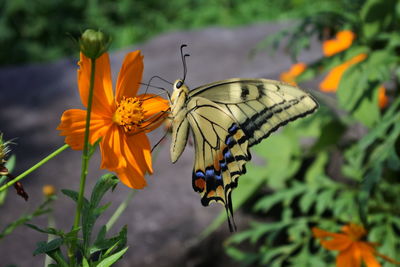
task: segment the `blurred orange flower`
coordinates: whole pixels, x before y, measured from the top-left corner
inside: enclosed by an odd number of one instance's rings
[[[389,102],[389,99],[386,94],[386,89],[383,85],[378,88],[378,104],[381,109],[386,108]]]
[[[333,39],[328,40],[323,42],[322,48],[323,50],[323,54],[328,57],[345,50],[350,47],[352,43],[355,38],[355,34],[351,31],[347,30],[342,30],[344,31],[337,32],[336,37]]]
[[[101,168],[116,172],[119,178],[125,185],[137,189],[142,188],[147,184],[144,178],[145,172],[152,173],[152,167],[150,143],[145,133],[157,128],[166,116],[166,112],[169,108],[168,101],[158,96],[151,94],[137,95],[143,71],[143,57],[138,50],[128,54],[125,58],[117,80],[115,96],[112,87],[110,64],[108,52],[104,54],[96,60],[96,65],[89,141],[92,145],[101,137],[100,147],[102,158]],[[74,150],[83,150],[86,118],[86,110],[72,109],[64,112],[61,118],[61,122],[57,129],[61,131],[60,135],[65,136],[65,141]],[[78,72],[78,86],[82,103],[86,108],[88,99],[91,67],[91,60],[81,53]]]
[[[367,267],[380,267],[381,265],[376,258],[376,255],[394,264],[398,264],[400,263],[384,255],[378,253],[375,248],[378,244],[369,242],[363,240],[367,234],[367,232],[363,226],[351,223],[342,227],[342,233],[333,233],[314,227],[312,230],[314,237],[320,239],[321,245],[328,250],[337,250],[339,253],[336,259],[336,267],[361,267],[361,263],[364,262]]]
[[[336,91],[338,87],[342,76],[347,69],[352,65],[360,62],[364,60],[367,56],[367,54],[363,53],[362,53],[358,55],[332,69],[325,78],[320,84],[320,90],[326,92],[336,92]]]
[[[296,85],[295,79],[302,73],[304,72],[307,67],[308,66],[304,63],[300,62],[300,63],[293,64],[289,70],[280,74],[280,80],[288,83],[294,85]]]
[[[42,192],[44,196],[48,197],[54,195],[55,195],[56,191],[55,187],[52,185],[44,185],[42,188]]]

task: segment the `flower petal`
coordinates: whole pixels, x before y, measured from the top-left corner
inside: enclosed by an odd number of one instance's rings
[[[336,250],[341,251],[346,249],[352,244],[352,240],[347,236],[343,234],[339,234],[326,231],[323,230],[316,227],[315,226],[312,230],[314,237],[320,239],[321,244],[325,249],[332,250]]]
[[[107,169],[113,171],[117,169],[124,168],[127,166],[126,158],[123,154],[122,151],[125,135],[122,129],[116,125],[114,123],[104,135],[101,143],[100,148],[102,156],[101,169]]]
[[[134,168],[130,165],[129,165],[125,168],[119,169],[114,172],[116,172],[118,177],[121,181],[123,183],[127,186],[131,188],[137,189],[141,189],[145,187],[147,184],[143,174],[139,172]]]
[[[357,224],[351,223],[348,224],[342,227],[342,232],[344,233],[354,240],[359,240],[367,234],[367,232],[363,226]]]
[[[146,129],[147,132],[151,131],[158,127],[164,120],[168,115],[169,105],[169,101],[153,94],[144,94],[137,96],[142,102],[142,106],[144,110],[144,122],[141,126],[141,128]]]
[[[382,109],[386,108],[389,102],[389,99],[387,95],[386,94],[386,89],[383,85],[378,88],[378,104],[381,109]]]
[[[361,252],[355,243],[353,243],[349,248],[339,253],[336,259],[336,267],[361,267]]]
[[[86,111],[78,109],[71,109],[64,112],[61,118],[61,121],[57,129],[61,131],[59,135],[66,136],[65,141],[72,149],[79,150],[83,149],[85,127],[86,123]],[[92,113],[91,117],[90,128],[89,143],[94,144],[107,130],[111,122],[110,121],[95,113]]]
[[[328,57],[345,50],[350,47],[352,43],[355,38],[355,34],[352,31],[346,30],[342,31],[341,31],[336,34],[336,38],[328,40],[324,42],[322,47],[323,49],[323,54]]]
[[[351,65],[355,64],[364,60],[367,56],[366,54],[362,53],[343,63],[332,69],[320,84],[320,90],[326,92],[336,92],[343,74]]]
[[[307,67],[308,66],[304,63],[300,62],[299,63],[293,64],[289,70],[280,74],[280,80],[288,83],[294,85],[296,85],[295,79],[302,73],[304,72]]]
[[[143,67],[143,56],[141,55],[139,50],[127,54],[125,58],[120,71],[117,82],[116,89],[116,100],[118,103],[123,96],[128,97],[132,97],[136,96],[139,87],[139,83],[141,82],[144,65]]]
[[[375,249],[370,245],[364,242],[358,242],[357,244],[359,247],[361,251],[361,255],[364,262],[367,267],[381,267],[381,264],[376,260],[375,253]]]
[[[93,102],[92,111],[107,117],[111,117],[114,109],[114,98],[112,88],[111,74],[109,58],[108,53],[104,53],[101,57],[96,60],[95,75],[94,85]],[[87,108],[87,104],[89,92],[91,71],[91,60],[81,53],[80,56],[80,62],[78,63],[80,67],[77,72],[78,76],[78,84],[81,100],[83,105]]]
[[[150,143],[147,137],[144,133],[138,133],[138,134],[127,136],[124,148],[124,154],[127,158],[128,162],[128,165],[130,165],[144,175],[145,172],[153,173],[152,165],[151,150]]]

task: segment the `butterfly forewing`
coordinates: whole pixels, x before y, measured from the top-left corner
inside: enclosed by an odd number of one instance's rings
[[[245,133],[249,141],[250,146],[258,143],[280,127],[293,120],[311,113],[318,108],[317,102],[308,94],[297,87],[277,81],[264,79],[230,79],[203,86],[190,91],[189,97],[198,96],[204,97],[212,101],[222,107],[227,109]]]

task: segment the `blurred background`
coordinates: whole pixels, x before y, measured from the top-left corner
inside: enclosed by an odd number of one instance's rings
[[[380,243],[379,252],[393,258],[400,256],[400,186],[398,178],[400,173],[399,81],[400,73],[400,4],[395,0],[250,0],[244,1],[232,0],[110,1],[102,0],[38,1],[2,0],[0,4],[0,128],[4,140],[13,140],[8,167],[16,176],[62,145],[63,141],[56,130],[62,111],[72,108],[82,108],[76,84],[78,48],[73,40],[88,28],[99,29],[111,35],[110,55],[114,82],[126,53],[138,49],[143,51],[145,68],[143,82],[156,74],[172,82],[183,75],[179,46],[187,43],[188,86],[192,88],[211,82],[234,77],[275,79],[298,84],[316,98],[321,106],[317,113],[286,126],[252,150],[253,161],[247,165],[248,173],[241,178],[233,196],[238,232],[231,234],[227,226],[225,211],[221,205],[201,206],[199,195],[192,190],[191,179],[194,149],[189,145],[178,162],[172,166],[169,157],[169,138],[164,140],[153,155],[154,175],[147,178],[149,186],[135,193],[127,208],[108,234],[114,236],[125,224],[128,230],[127,243],[129,250],[116,266],[334,266],[337,253],[324,249],[313,236],[312,228],[317,227],[338,233],[342,226],[352,222],[363,225],[367,233],[363,240]],[[43,227],[52,224],[66,231],[71,227],[75,210],[74,203],[59,191],[64,188],[79,190],[80,152],[68,150],[21,181],[30,197],[27,202],[17,195],[12,187],[0,194],[0,252],[1,266],[45,266],[44,254],[33,256],[37,241],[47,241],[47,236],[22,225],[27,222]],[[112,202],[111,207],[96,221],[96,232],[132,191],[120,183],[115,190],[106,194],[104,203]],[[104,171],[99,169],[101,156],[97,152],[91,161],[87,189],[88,193]],[[54,185],[57,197],[43,208],[38,207],[47,200],[42,191],[45,185]],[[161,128],[149,135],[153,144],[161,138],[165,129]],[[169,85],[157,80],[156,85],[172,90]],[[384,267],[396,266],[379,259]]]
[[[1,19],[0,24],[0,44],[1,48],[0,65],[14,65],[35,62],[47,62],[67,56],[76,55],[76,48],[69,36],[77,37],[87,28],[99,29],[112,35],[113,40],[111,50],[116,50],[142,42],[159,34],[180,30],[199,29],[211,26],[235,27],[260,22],[299,19],[320,9],[326,9],[331,6],[340,6],[340,1],[328,0],[319,1],[317,6],[312,0],[290,0],[282,1],[272,0],[266,1],[208,0],[202,1],[172,0],[167,3],[156,1],[134,1],[124,0],[118,1],[96,0],[80,1],[76,0],[68,1],[52,1],[40,0],[29,3],[20,0],[14,1],[3,0],[0,4]]]

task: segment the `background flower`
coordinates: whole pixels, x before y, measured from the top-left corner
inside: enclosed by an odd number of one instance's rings
[[[355,40],[355,35],[352,31],[346,30],[341,31],[337,32],[336,37],[333,39],[327,40],[322,43],[323,54],[328,57],[343,51],[347,49],[352,45],[354,38]]]

